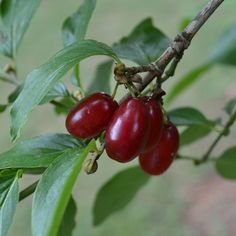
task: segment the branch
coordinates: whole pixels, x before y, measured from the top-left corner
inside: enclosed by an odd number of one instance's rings
[[[138,85],[138,87],[139,91],[143,91],[150,82],[156,77],[161,77],[163,72],[168,64],[176,57],[177,57],[183,53],[189,46],[193,38],[203,25],[208,19],[211,16],[224,0],[210,0],[207,5],[203,8],[193,20],[185,29],[181,34],[177,35],[173,42],[171,44],[162,55],[162,56],[153,63],[153,64],[159,69],[154,72],[150,72],[144,77],[142,85]]]

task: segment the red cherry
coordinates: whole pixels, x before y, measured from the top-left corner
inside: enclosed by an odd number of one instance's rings
[[[163,113],[161,108],[159,104],[153,99],[149,97],[144,97],[145,104],[147,108],[150,118],[150,131],[148,137],[148,139],[143,152],[147,152],[155,148],[155,147],[159,142],[162,132],[164,124],[163,121]]]
[[[174,159],[175,156],[177,152],[179,145],[179,135],[178,131],[176,127],[173,123],[169,122],[168,124],[164,126],[163,132],[159,143],[154,149],[149,152],[140,155],[139,158],[139,162],[142,169],[146,172],[151,175],[159,175],[166,171],[169,167]]]
[[[126,162],[130,161],[136,157],[143,149],[147,141],[149,130],[149,116],[145,104],[143,100],[138,98],[128,98],[122,103],[115,113],[110,122],[106,131],[105,140],[105,145],[107,153],[109,157],[120,162]]]
[[[66,127],[69,133],[74,136],[81,138],[92,138],[100,134],[107,126],[113,114],[118,107],[118,103],[112,99],[110,95],[103,93],[96,93],[84,99],[75,106],[70,112],[67,117],[66,122]]]

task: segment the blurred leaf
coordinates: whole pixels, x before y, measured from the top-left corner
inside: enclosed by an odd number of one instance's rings
[[[231,99],[225,106],[224,109],[228,115],[232,115],[234,113],[236,106],[236,98]]]
[[[168,113],[169,116],[171,121],[176,125],[179,126],[183,126],[198,125],[206,127],[210,126],[209,128],[213,126],[216,123],[213,121],[211,121],[206,118],[200,111],[194,108],[188,107],[184,107],[182,108],[178,108],[173,110]]]
[[[95,202],[93,208],[93,225],[99,225],[109,217],[116,212],[121,210],[130,203],[137,193],[148,181],[151,178],[141,170],[139,166],[133,167],[120,172],[114,176],[106,183],[101,187],[97,194]]]
[[[169,38],[162,32],[158,29],[154,27],[151,18],[146,18],[148,19],[143,20],[140,24],[136,26],[129,36],[122,38],[119,43],[114,44],[113,48],[119,57],[133,61],[141,65],[148,64],[154,61],[163,53],[165,49],[169,46],[170,42]]]
[[[65,114],[67,115],[69,110],[73,108],[74,107],[76,103],[75,101],[70,98],[72,97],[65,97],[61,99],[60,98],[59,103],[63,105],[61,106],[55,106],[54,109],[55,113],[59,115],[61,114]]]
[[[0,235],[2,236],[6,236],[9,229],[12,223],[14,215],[15,215],[16,207],[18,202],[19,194],[19,189],[18,180],[20,172],[20,171],[16,172],[10,171],[2,171],[0,174],[0,191],[1,189],[0,196],[0,201],[1,199],[0,206]]]
[[[235,24],[231,26],[224,32],[222,34],[219,38],[215,44],[211,53],[208,61],[211,63],[219,63],[231,65],[236,65],[236,24]]]
[[[64,48],[51,58],[44,64],[30,73],[27,77],[22,91],[13,104],[11,111],[11,116],[12,120],[11,127],[11,136],[13,140],[17,139],[23,126],[26,122],[28,116],[35,106],[37,106],[61,78],[69,70],[79,62],[84,59],[91,56],[100,55],[105,55],[111,57],[118,62],[120,62],[119,58],[116,55],[110,47],[102,43],[92,40],[83,40],[79,42],[71,44],[71,45]]]
[[[188,127],[181,133],[180,142],[180,146],[188,145],[206,136],[212,131],[211,127],[201,126],[197,125],[193,125]]]
[[[113,62],[109,60],[100,64],[97,68],[94,79],[92,81],[92,83],[91,83],[87,93],[90,94],[94,92],[102,91],[108,93],[108,95],[111,91],[110,90],[110,79]]]
[[[74,229],[76,225],[76,221],[75,220],[77,208],[76,203],[72,196],[71,196],[64,213],[63,216],[57,236],[72,236],[73,229]]]
[[[0,104],[0,113],[4,112],[8,106],[9,105],[6,105]]]
[[[85,36],[89,22],[96,5],[96,0],[84,0],[84,2],[74,14],[66,19],[63,24],[62,29],[62,39],[65,47],[77,41],[84,40]],[[71,79],[73,84],[81,88],[81,82],[79,73],[80,69],[79,63],[76,68],[74,70]]]
[[[95,8],[96,2],[96,0],[84,0],[84,2],[74,14],[66,19],[63,24],[62,29],[62,37],[64,45],[66,46],[80,40],[83,40],[85,36],[90,19]]]
[[[13,103],[16,99],[22,90],[24,85],[22,84],[18,86],[17,86],[15,90],[8,96],[8,101],[9,103]]]
[[[187,16],[189,17],[184,17],[181,21],[179,26],[179,30],[182,32],[193,19],[193,16]]]
[[[0,15],[2,23],[0,26],[0,52],[9,57],[15,57],[18,48],[27,29],[31,20],[41,1],[39,0],[35,0],[31,1],[27,0],[2,0],[0,4]]]
[[[56,84],[47,94],[42,100],[39,104],[44,104],[49,102],[55,99],[55,98],[62,97],[68,97],[70,94],[66,87],[63,83],[60,82]]]
[[[46,135],[33,138],[16,144],[13,148],[6,152],[0,154],[0,169],[11,168],[37,168],[46,167],[59,156],[63,154],[70,149],[80,148],[84,147],[83,142],[69,135],[65,134],[49,134],[51,135]]]
[[[81,169],[82,164],[84,160],[88,154],[96,145],[93,139],[88,146],[82,150],[78,149],[70,150],[63,154],[61,157],[54,160],[43,174],[37,186],[34,196],[33,200],[32,213],[32,230],[33,236],[53,236],[57,235],[64,212],[67,205],[69,201],[73,186],[79,173]]]
[[[223,177],[229,179],[236,179],[236,147],[231,147],[222,154],[221,157],[217,159],[215,163],[215,167],[218,173]]]
[[[166,98],[165,99],[165,103],[169,103],[171,102],[182,93],[187,89],[195,82],[204,74],[211,68],[211,65],[207,64],[205,64],[203,65],[194,69],[185,75],[182,79],[178,80],[178,81],[168,93]]]

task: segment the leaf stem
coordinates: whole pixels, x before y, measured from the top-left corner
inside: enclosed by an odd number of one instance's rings
[[[1,80],[8,83],[16,85],[19,85],[20,84],[19,81],[18,81],[12,76],[8,74],[3,71],[0,71],[0,80]]]
[[[227,136],[228,135],[230,131],[230,127],[232,126],[236,119],[236,112],[234,112],[229,118],[225,125],[223,129],[214,140],[206,152],[201,159],[197,164],[201,164],[205,162],[209,159],[210,155],[223,136]]]
[[[19,197],[19,201],[22,201],[23,200],[32,194],[35,190],[39,181],[39,180],[30,185],[20,192]]]
[[[195,165],[199,165],[199,163],[201,159],[200,159],[196,157],[191,157],[187,156],[177,155],[178,156],[174,159],[177,160],[183,160],[192,161]],[[206,162],[213,161],[217,160],[215,159],[217,158],[210,158],[209,160],[208,158]]]
[[[163,77],[162,75],[160,82],[161,80],[161,84],[162,83],[169,79],[169,78],[174,76],[177,66],[181,59],[183,55],[183,52],[181,55],[174,58],[171,63],[169,68],[165,71]]]
[[[76,66],[75,64],[74,71],[76,80],[79,87],[83,95],[85,94],[85,92],[82,84],[80,78],[80,74],[79,70],[80,72],[79,65],[78,63]]]

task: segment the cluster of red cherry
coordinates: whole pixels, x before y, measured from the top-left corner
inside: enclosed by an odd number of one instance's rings
[[[140,97],[142,98],[129,97],[119,105],[110,95],[103,93],[96,93],[80,101],[69,113],[66,120],[66,127],[69,133],[74,136],[80,138],[89,139],[98,136],[101,132],[105,130],[105,148],[107,153],[110,158],[120,162],[129,162],[139,155],[139,162],[142,169],[146,172],[152,175],[159,175],[166,171],[171,164],[177,152],[179,145],[179,134],[177,129],[174,124],[169,121],[164,121],[162,109],[157,101],[149,97]]]

